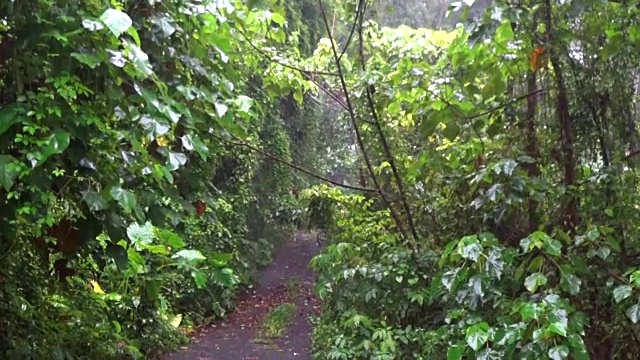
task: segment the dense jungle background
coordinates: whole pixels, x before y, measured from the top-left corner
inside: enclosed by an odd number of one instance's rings
[[[517,1],[379,0],[13,0],[0,3],[0,359],[150,359],[184,345],[195,330],[227,316],[236,306],[236,295],[256,282],[256,274],[296,229],[319,231],[326,239],[321,252],[312,260],[322,312],[313,319],[313,356],[318,359],[640,359],[640,207],[639,182],[640,9],[638,0],[521,0]]]

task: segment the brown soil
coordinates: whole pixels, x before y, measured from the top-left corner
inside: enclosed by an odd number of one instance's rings
[[[315,237],[305,234],[299,233],[277,251],[271,264],[261,272],[259,285],[253,290],[240,295],[236,310],[222,321],[203,329],[193,339],[192,343],[182,351],[164,357],[163,359],[196,360],[311,360],[311,338],[312,328],[308,318],[318,310],[318,303],[313,293],[314,275],[309,266],[311,259],[319,251]],[[284,335],[277,339],[266,339],[260,329],[264,318],[271,310],[283,303],[296,303],[296,313]]]

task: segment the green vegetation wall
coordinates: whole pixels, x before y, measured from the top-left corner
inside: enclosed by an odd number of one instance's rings
[[[309,87],[300,75],[275,68],[265,74],[265,57],[253,50],[254,42],[266,46],[285,42],[285,13],[273,7],[270,12],[247,8],[240,2],[216,2],[206,6],[194,1],[85,1],[7,1],[0,4],[0,262],[0,357],[14,359],[139,357],[179,344],[190,327],[224,315],[231,306],[235,289],[247,282],[254,268],[267,262],[273,245],[287,235],[291,225],[274,221],[274,210],[289,205],[294,176],[290,168],[268,161],[245,145],[266,149],[284,159],[291,159],[292,147],[288,129],[275,105],[292,92],[303,93]],[[265,94],[254,84],[265,81],[279,89]],[[272,228],[271,232],[256,231],[255,223]]]

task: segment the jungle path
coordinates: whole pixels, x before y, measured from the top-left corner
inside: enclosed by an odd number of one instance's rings
[[[318,303],[313,293],[315,276],[309,266],[310,261],[319,250],[315,237],[299,231],[293,238],[281,246],[274,255],[272,263],[260,273],[260,281],[254,288],[239,295],[236,309],[224,319],[200,330],[187,348],[177,353],[167,355],[162,359],[195,360],[311,360],[311,342],[312,328],[309,317],[315,314],[318,308]],[[270,312],[283,304],[295,304],[295,310],[290,321],[284,326],[282,336],[272,337],[265,336],[265,320]]]

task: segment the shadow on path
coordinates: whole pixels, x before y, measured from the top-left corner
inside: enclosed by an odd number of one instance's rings
[[[317,299],[313,295],[314,275],[309,266],[310,261],[319,250],[315,237],[304,233],[299,233],[277,251],[271,264],[261,272],[259,285],[253,290],[240,295],[236,309],[223,320],[203,329],[193,340],[187,349],[180,352],[164,356],[162,359],[199,360],[310,360],[312,327],[308,318],[313,315],[318,307]],[[296,304],[296,313],[281,338],[264,341],[260,328],[263,320],[270,310],[284,303]]]

